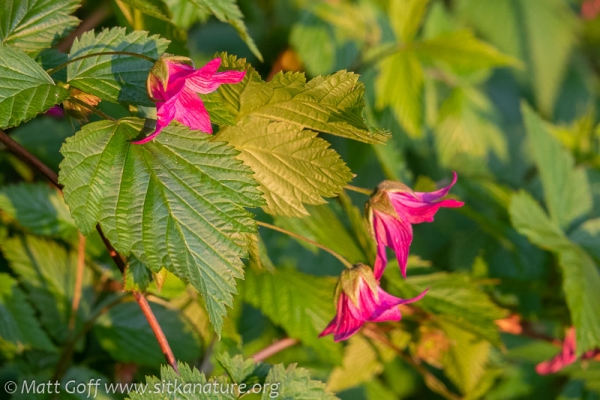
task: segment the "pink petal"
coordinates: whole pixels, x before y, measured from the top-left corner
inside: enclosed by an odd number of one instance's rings
[[[375,264],[374,274],[376,279],[380,279],[387,263],[387,257],[383,254],[385,251],[385,247],[391,247],[395,252],[400,268],[403,277],[406,278],[406,268],[410,245],[413,237],[412,227],[409,222],[374,210],[373,218],[378,251],[378,255]]]
[[[453,187],[457,180],[457,173],[453,171],[453,178],[451,183],[447,186],[436,191],[430,192],[414,192],[415,196],[424,202],[429,202],[436,201],[443,197],[447,195],[451,188]]]
[[[186,87],[195,92],[204,94],[214,92],[222,84],[232,84],[241,82],[245,75],[245,71],[228,71],[214,74],[209,79],[199,74],[200,70],[198,70],[195,75],[186,80]]]
[[[550,360],[539,363],[536,367],[536,372],[542,375],[554,373],[573,363],[577,360],[576,353],[576,341],[574,328],[571,328],[567,331],[561,352]]]
[[[426,222],[432,222],[436,213],[441,207],[452,208],[462,207],[465,203],[452,199],[448,199],[432,203],[425,203],[408,200],[408,201],[401,197],[397,196],[390,196],[392,204],[397,213],[406,217],[411,224]]]
[[[401,314],[400,310],[397,305],[393,307],[388,309],[387,309],[373,317],[370,321],[373,322],[400,321],[401,319]]]

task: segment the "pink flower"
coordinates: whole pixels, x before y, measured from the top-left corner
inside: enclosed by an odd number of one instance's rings
[[[544,375],[558,372],[565,367],[577,361],[576,350],[576,330],[572,327],[567,330],[567,331],[561,352],[550,360],[539,363],[536,367],[536,372],[539,374]],[[579,359],[586,360],[596,358],[600,355],[600,350],[590,350],[582,355]]]
[[[363,264],[356,264],[354,268],[345,270],[341,276],[336,289],[337,311],[333,319],[318,337],[322,337],[333,333],[335,341],[346,340],[358,331],[365,322],[399,321],[402,317],[398,305],[411,303],[419,300],[426,294],[426,290],[414,298],[405,300],[393,296],[381,289],[370,268]]]
[[[150,72],[147,83],[148,93],[151,99],[156,101],[157,111],[157,121],[155,130],[152,134],[141,140],[132,142],[136,144],[142,144],[150,141],[160,133],[171,121],[175,120],[193,129],[212,134],[212,128],[209,115],[198,93],[205,94],[213,92],[222,84],[232,84],[241,82],[245,75],[245,71],[235,71],[217,72],[221,62],[220,58],[213,59],[203,67],[199,69],[195,69],[191,60],[187,58],[167,55],[160,58]]]
[[[59,119],[63,118],[65,115],[64,109],[58,105],[55,105],[45,112],[44,115]]]
[[[463,202],[451,199],[441,200],[449,191],[456,182],[458,176],[454,172],[451,184],[434,192],[414,192],[404,184],[390,181],[384,181],[379,185],[367,204],[367,216],[371,233],[377,243],[377,256],[374,268],[376,280],[380,279],[387,264],[386,247],[391,248],[395,251],[402,275],[406,278],[406,267],[410,245],[413,237],[412,224],[427,222],[432,222],[435,214],[440,207],[454,208],[464,206]]]

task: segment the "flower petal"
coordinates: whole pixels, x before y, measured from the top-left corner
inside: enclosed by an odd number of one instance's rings
[[[377,243],[378,253],[375,265],[374,273],[376,280],[380,279],[387,263],[387,258],[385,255],[385,247],[390,247],[395,251],[399,266],[403,277],[406,278],[406,268],[410,245],[413,237],[412,226],[406,218],[402,219],[401,213],[399,219],[381,212],[374,211],[373,217],[375,234]]]

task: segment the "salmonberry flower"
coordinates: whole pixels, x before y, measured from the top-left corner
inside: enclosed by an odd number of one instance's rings
[[[352,269],[348,269],[343,272],[336,288],[337,311],[335,316],[319,337],[325,336],[334,333],[334,341],[346,340],[358,331],[365,322],[399,321],[402,317],[398,305],[411,303],[419,300],[426,294],[427,290],[412,299],[403,299],[395,297],[384,291],[376,280],[370,267],[363,264],[357,264]]]
[[[147,88],[150,98],[157,103],[157,121],[155,130],[152,134],[141,140],[132,143],[142,144],[152,140],[173,120],[177,121],[193,129],[212,134],[212,128],[209,115],[198,93],[205,94],[213,92],[222,84],[232,84],[241,82],[245,75],[245,71],[235,71],[217,72],[221,62],[220,58],[213,59],[203,67],[199,69],[195,69],[192,61],[188,58],[169,55],[163,55],[155,64],[150,72],[147,82]]]
[[[390,247],[395,251],[402,275],[406,278],[406,267],[410,245],[413,237],[412,224],[433,221],[433,217],[440,207],[454,208],[464,206],[463,202],[451,199],[441,200],[449,191],[456,182],[458,176],[454,172],[451,184],[434,192],[414,192],[407,186],[399,182],[385,181],[380,184],[366,205],[366,214],[371,234],[377,242],[377,256],[374,268],[374,274],[378,281],[381,277],[387,264],[386,248]]]
[[[576,330],[572,327],[567,330],[567,331],[561,352],[550,360],[542,362],[536,366],[536,372],[539,374],[544,375],[558,372],[565,367],[576,362],[578,358],[576,355]],[[600,350],[590,350],[582,355],[580,359],[584,360],[600,358]]]

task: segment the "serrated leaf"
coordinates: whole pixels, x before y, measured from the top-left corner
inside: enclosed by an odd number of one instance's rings
[[[285,122],[309,130],[335,135],[367,143],[383,143],[389,138],[389,132],[382,130],[375,130],[366,125],[362,115],[364,106],[364,84],[358,81],[359,76],[351,72],[341,71],[329,76],[316,77],[307,82],[304,73],[277,73],[270,82],[265,83],[256,72],[242,59],[237,59],[232,56],[221,55],[223,60],[222,65],[223,69],[247,70],[244,80],[237,85],[221,85],[214,96],[219,97],[221,105],[234,115],[238,123],[248,117],[257,117],[272,121]]]
[[[80,0],[0,0],[0,10],[0,43],[19,49],[33,56],[42,50],[50,47],[71,30],[79,24],[79,19],[71,15],[80,5]]]
[[[422,23],[429,1],[430,0],[394,0],[390,2],[389,10],[390,22],[398,40],[406,44],[412,42],[413,39]]]
[[[148,74],[153,65],[152,61],[128,55],[101,55],[72,62],[67,67],[67,80],[69,84],[87,93],[93,94],[104,100],[115,102],[122,102],[148,106],[154,105],[147,95],[146,84]],[[167,48],[169,41],[156,35],[148,36],[148,32],[136,31],[126,35],[126,28],[113,28],[104,30],[95,35],[94,31],[85,33],[73,43],[69,56],[69,60],[86,55],[105,52],[130,52],[140,54],[156,60]]]
[[[497,345],[501,343],[497,327],[493,321],[505,317],[507,313],[492,302],[488,295],[480,289],[478,285],[465,275],[442,273],[434,273],[420,276],[414,276],[403,281],[398,276],[390,275],[392,285],[399,290],[402,298],[411,298],[421,293],[424,289],[429,288],[426,296],[418,302],[417,306],[435,314],[442,320],[450,321],[457,324],[476,335]]]
[[[147,15],[167,22],[171,22],[171,14],[169,9],[167,5],[161,0],[119,0],[131,6],[135,9]]]
[[[349,344],[345,348],[343,362],[342,366],[334,368],[328,380],[327,385],[328,389],[334,392],[339,392],[360,385],[361,383],[373,381],[373,377],[382,372],[383,366],[379,359],[376,349],[370,344],[368,340],[361,336],[355,335],[349,339]]]
[[[258,378],[265,379],[270,369],[270,366],[261,362],[257,362],[253,359],[244,359],[242,355],[238,355],[231,357],[228,353],[224,353],[217,356],[217,360],[226,371],[233,382],[239,383],[247,381],[250,378]]]
[[[17,125],[32,118],[39,113],[45,112],[54,105],[60,103],[69,96],[68,91],[61,87],[56,86],[48,74],[32,59],[22,51],[0,44],[0,80],[1,84],[0,89],[0,130]]]
[[[22,184],[0,187],[0,210],[16,220],[21,225],[37,235],[45,235],[69,239],[77,235],[77,228],[59,191],[46,184],[38,183],[34,184],[20,183]]]
[[[195,22],[207,20],[212,14],[208,8],[203,8],[200,3],[194,4],[192,0],[165,0],[165,1],[172,13],[172,21],[178,26],[184,29],[189,29]]]
[[[96,320],[93,331],[101,346],[117,360],[124,362],[132,362],[153,367],[164,362],[164,356],[156,340],[155,336],[146,319],[135,302],[129,302],[116,305]],[[200,356],[200,346],[196,335],[192,328],[182,317],[178,311],[169,309],[156,303],[150,302],[151,308],[163,330],[176,359],[191,361]]]
[[[444,374],[465,394],[469,394],[475,390],[485,372],[485,366],[488,360],[491,348],[490,343],[482,340],[476,336],[453,323],[445,322],[439,325],[443,330],[451,344],[444,356],[442,362],[444,366]]]
[[[569,236],[572,241],[578,244],[598,260],[600,260],[600,218],[596,218],[587,221],[582,224],[574,231]]]
[[[575,167],[575,162],[570,152],[562,148],[559,141],[546,129],[543,122],[530,107],[523,103],[521,108],[532,153],[539,172],[543,187],[547,206],[553,220],[562,228],[567,228],[572,221],[590,211],[592,207],[592,198],[588,180],[584,169]]]
[[[330,73],[334,66],[336,50],[334,39],[330,28],[328,24],[313,13],[306,12],[301,15],[300,21],[294,24],[290,32],[289,42],[294,48],[305,66],[308,73],[313,76]]]
[[[297,368],[295,364],[289,365],[286,369],[282,364],[278,364],[271,369],[265,383],[271,386],[262,393],[262,400],[268,400],[272,398],[275,393],[277,393],[277,398],[281,398],[291,400],[336,400],[338,398],[327,390],[326,386],[323,382],[311,379],[309,371],[302,368]],[[277,390],[276,392],[273,385],[277,385]]]
[[[0,341],[6,341],[17,347],[25,346],[48,351],[55,351],[54,347],[40,326],[34,315],[34,311],[27,301],[25,294],[18,288],[17,283],[11,276],[5,273],[0,273],[0,320],[3,322],[0,325]]]
[[[129,118],[114,122],[105,121],[89,124],[64,144],[62,152],[66,159],[61,163],[59,179],[64,185],[65,200],[77,225],[84,234],[89,234],[98,222],[115,248],[124,255],[132,254],[155,273],[164,267],[182,279],[190,282],[204,297],[211,320],[217,332],[221,329],[223,317],[235,291],[235,279],[243,276],[243,263],[239,258],[247,255],[246,234],[256,232],[256,224],[244,207],[255,207],[263,204],[251,171],[234,157],[239,153],[224,143],[211,141],[208,136],[179,125],[170,125],[156,140],[144,145],[131,145],[130,140],[139,136],[143,128],[143,119]]]
[[[236,0],[190,0],[190,2],[197,6],[202,13],[207,9],[220,21],[228,23],[233,26],[240,36],[244,41],[255,56],[262,62],[263,58],[254,41],[249,34],[243,20],[243,15],[237,5]]]
[[[215,140],[224,140],[241,152],[238,157],[253,170],[267,203],[265,211],[271,214],[291,216],[303,216],[308,214],[303,204],[322,204],[327,202],[322,197],[332,197],[343,190],[344,186],[351,180],[353,175],[335,150],[329,149],[330,143],[317,137],[317,133],[288,123],[274,122],[259,118],[247,118],[236,126],[224,128],[216,135]]]
[[[250,304],[259,309],[274,322],[284,328],[289,336],[300,340],[307,346],[312,348],[323,358],[329,361],[337,362],[341,360],[341,346],[329,338],[318,339],[318,335],[325,327],[335,313],[332,298],[335,282],[328,278],[312,276],[290,269],[284,269],[278,268],[275,274],[266,273],[258,274],[247,270],[244,286],[244,299]]]
[[[423,91],[424,77],[422,67],[416,55],[412,50],[398,52],[383,59],[379,64],[380,71],[376,79],[375,86],[377,94],[376,107],[381,109],[389,106],[403,128],[413,137],[418,137],[422,136],[423,114]]]
[[[508,155],[507,143],[502,132],[495,123],[495,110],[487,98],[477,91],[464,88],[455,88],[442,105],[439,114],[439,121],[435,131],[436,147],[441,163],[449,168],[461,171],[467,169],[466,160],[472,160],[478,162],[486,161],[492,154],[502,161],[507,161]]]
[[[71,309],[74,293],[77,265],[77,253],[73,251],[67,252],[62,246],[55,242],[31,236],[13,237],[2,242],[0,248],[9,262],[10,267],[19,276],[28,292],[34,306],[40,314],[42,324],[58,342],[64,342],[69,334],[68,323],[72,312]],[[82,295],[76,321],[84,321],[89,313],[94,293],[91,287],[93,277],[89,268],[85,268],[82,281]]]
[[[448,34],[446,33],[437,37],[422,41],[415,45],[417,54],[426,62],[434,64],[438,62],[442,62],[458,73],[471,73],[479,70],[483,70],[496,67],[511,66],[521,66],[520,61],[512,57],[502,53],[492,46],[476,38],[472,31],[468,30],[461,30]]]
[[[526,66],[524,74],[533,87],[537,103],[545,115],[551,115],[565,74],[571,52],[576,42],[577,18],[564,0],[548,0],[541,2],[514,0],[492,1],[460,0],[457,9],[460,15],[488,40],[500,50],[524,62]]]
[[[544,249],[557,253],[563,274],[563,289],[576,331],[577,353],[581,354],[586,351],[600,346],[600,308],[596,306],[600,303],[600,293],[597,289],[600,285],[600,273],[598,267],[586,252],[567,238],[555,222],[550,220],[541,207],[530,195],[522,191],[512,196],[509,211],[511,220],[518,232],[526,236],[531,242]]]
[[[271,260],[268,255],[266,247],[262,239],[259,234],[252,234],[247,236],[248,242],[249,255],[248,262],[249,266],[256,271],[260,271],[265,270],[272,273],[276,270]]]
[[[145,292],[152,280],[152,272],[140,261],[134,257],[129,257],[126,270],[123,275],[124,287],[124,291],[134,291]]]

